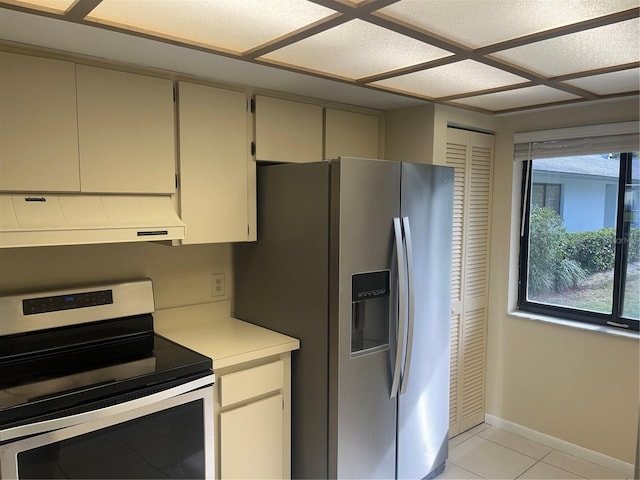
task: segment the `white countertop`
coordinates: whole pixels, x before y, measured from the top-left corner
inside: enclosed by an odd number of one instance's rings
[[[265,357],[292,351],[300,348],[299,340],[249,323],[227,316],[220,316],[220,307],[214,303],[205,304],[158,310],[154,313],[154,323],[156,333],[212,358],[214,370]]]

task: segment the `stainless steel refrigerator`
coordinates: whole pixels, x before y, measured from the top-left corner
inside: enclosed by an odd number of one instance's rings
[[[297,478],[426,478],[441,473],[448,454],[450,276],[452,224],[453,170],[447,167],[345,157],[327,162],[262,165],[258,168],[258,242],[234,245],[234,316],[301,339],[301,347],[292,357],[292,477]]]

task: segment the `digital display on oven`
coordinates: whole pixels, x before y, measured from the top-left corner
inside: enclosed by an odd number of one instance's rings
[[[22,301],[24,315],[30,315],[58,311],[81,308],[112,304],[113,302],[113,295],[112,290],[102,290],[89,292],[76,293],[28,299]]]

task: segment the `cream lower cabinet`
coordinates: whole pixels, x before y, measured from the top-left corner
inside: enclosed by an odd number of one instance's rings
[[[271,478],[286,479],[291,477],[291,352],[299,349],[300,345],[297,339],[233,318],[218,315],[229,307],[228,302],[210,303],[157,311],[153,314],[156,332],[211,358],[216,378],[214,386],[214,414],[212,419],[214,431],[215,457],[215,479],[264,479]]]
[[[283,472],[281,439],[282,435],[282,408],[283,400],[281,395],[275,395],[237,408],[229,411],[221,412],[219,416],[221,451],[220,459],[221,465],[221,478],[282,478]]]
[[[216,449],[216,477],[222,479],[275,479],[290,478],[290,352],[280,355],[216,370],[215,421]]]
[[[181,244],[196,244],[256,240],[256,165],[250,154],[249,132],[251,115],[248,110],[246,94],[240,92],[184,82],[178,82],[179,162],[179,206],[181,219],[187,226],[187,237]]]

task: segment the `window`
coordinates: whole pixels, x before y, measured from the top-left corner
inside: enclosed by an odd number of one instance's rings
[[[529,143],[523,178],[523,193],[519,288],[519,310],[638,331],[640,323],[640,171],[637,151],[591,153],[592,146],[589,141],[584,153],[573,151],[571,155],[560,156],[561,151],[533,154]]]
[[[561,194],[561,184],[536,183],[535,178],[531,189],[532,195],[531,204],[540,207],[547,208],[554,211],[559,215],[561,214],[560,206]]]

